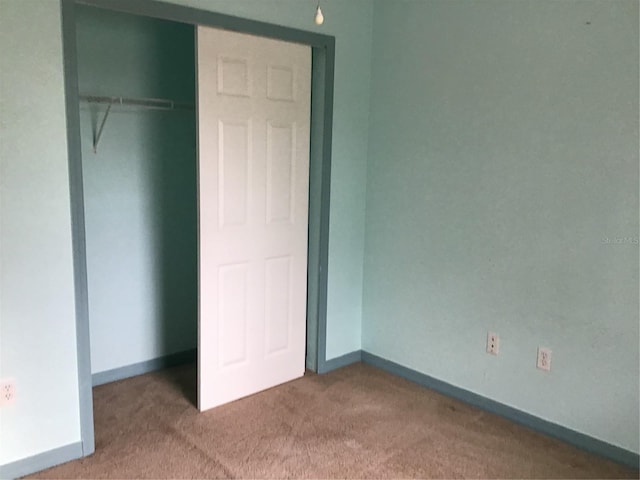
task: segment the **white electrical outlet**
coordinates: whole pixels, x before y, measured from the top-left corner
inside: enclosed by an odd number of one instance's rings
[[[0,380],[0,406],[3,406],[11,404],[15,402],[16,391],[16,387],[15,380],[10,378]]]
[[[549,348],[543,347],[538,347],[537,358],[537,368],[542,370],[549,371],[551,370],[551,358],[552,352]]]
[[[488,332],[487,337],[486,352],[497,356],[499,352],[499,337],[496,333]]]

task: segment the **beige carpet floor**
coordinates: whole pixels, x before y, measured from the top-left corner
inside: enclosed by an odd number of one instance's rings
[[[301,379],[204,413],[198,413],[195,407],[195,366],[184,366],[145,375],[94,388],[96,453],[90,457],[62,465],[36,474],[32,478],[427,478],[638,478],[638,472],[583,451],[366,365],[357,364],[321,376],[310,374]]]

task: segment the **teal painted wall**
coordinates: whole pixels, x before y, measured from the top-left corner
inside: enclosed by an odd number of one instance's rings
[[[364,274],[363,349],[442,380],[635,452],[639,452],[638,183],[638,1],[447,0],[375,2]],[[535,368],[537,345],[552,348],[552,372],[545,373]],[[486,332],[492,330],[501,336],[500,356],[485,354]]]
[[[326,23],[317,27],[313,22],[317,0],[172,0],[168,2],[336,36],[336,58],[332,164],[330,229],[328,273],[327,340],[326,357],[331,359],[361,348],[362,289],[365,195],[368,136],[369,90],[371,67],[371,45],[373,6],[371,0],[321,0]]]
[[[0,465],[79,441],[80,437],[74,293],[66,132],[59,4],[55,2],[14,1],[0,0],[0,378],[11,377],[16,381],[16,403],[0,409]]]
[[[93,134],[107,107],[82,104],[81,119],[92,372],[98,373],[197,347],[197,223],[195,110],[158,111],[131,107],[112,107],[96,153],[92,150]],[[77,10],[78,75],[80,93],[109,96],[164,98],[195,105],[195,69],[194,30],[192,26],[84,7]]]

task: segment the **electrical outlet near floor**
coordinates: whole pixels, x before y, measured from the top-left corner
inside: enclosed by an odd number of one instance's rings
[[[543,347],[538,347],[537,360],[537,368],[542,370],[549,371],[551,370],[551,356],[552,352],[549,348]]]
[[[499,337],[496,333],[492,332],[488,332],[487,337],[486,352],[497,356],[499,352]]]
[[[0,379],[0,407],[11,404],[15,402],[16,388],[15,380],[11,378]]]

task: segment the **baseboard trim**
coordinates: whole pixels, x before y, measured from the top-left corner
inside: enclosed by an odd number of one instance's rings
[[[135,376],[188,363],[196,362],[197,358],[197,348],[168,355],[142,362],[101,372],[96,373],[92,375],[92,382],[93,386],[97,386]]]
[[[373,366],[453,398],[508,419],[544,434],[551,436],[582,449],[609,459],[632,468],[638,469],[640,461],[640,456],[635,453],[587,435],[548,421],[493,400],[447,383],[432,377],[365,351],[361,351],[362,362]]]
[[[318,373],[323,374],[352,364],[361,362],[362,358],[361,353],[362,355],[362,350],[358,350],[346,354],[339,357],[328,360],[318,365]]]
[[[0,478],[5,479],[15,479],[24,476],[83,457],[83,450],[81,442],[71,444],[57,448],[12,462],[4,465],[0,465]]]

